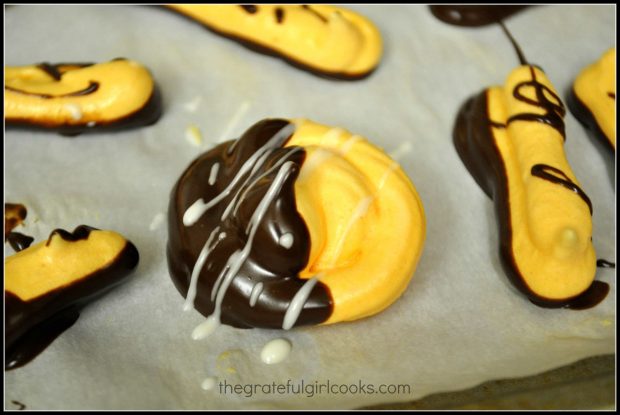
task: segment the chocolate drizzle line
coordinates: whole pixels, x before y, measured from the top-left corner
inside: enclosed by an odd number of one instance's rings
[[[615,263],[609,261],[604,259],[598,259],[596,263],[598,268],[611,268],[615,269]]]
[[[264,163],[255,165],[250,175],[262,178],[252,184],[247,173],[234,185],[234,189],[190,226],[183,225],[183,214],[199,199],[209,201],[221,194],[233,180],[244,164],[280,131],[290,123],[286,120],[270,119],[255,124],[237,141],[225,142],[200,156],[185,170],[172,191],[169,208],[169,239],[167,247],[168,266],[173,282],[181,294],[186,298],[194,266],[210,235],[225,234],[213,247],[198,277],[194,307],[205,316],[210,316],[215,308],[212,293],[217,279],[226,268],[230,257],[243,250],[248,239],[247,228],[253,215],[278,173],[277,163],[284,159],[294,165],[258,225],[250,253],[224,293],[220,318],[222,323],[238,327],[282,328],[284,316],[292,299],[305,282],[299,275],[309,261],[310,243],[309,232],[296,207],[294,184],[305,157],[303,148],[283,147],[290,137],[285,137],[263,153]],[[328,288],[319,281],[312,290],[295,325],[320,324],[332,314],[333,303]],[[263,283],[263,289],[254,306],[250,306],[250,295],[256,283]],[[279,244],[279,236],[289,232],[293,237],[293,244],[287,249]],[[241,190],[238,209],[231,209],[227,218],[222,220],[223,213],[234,200],[237,192]],[[213,185],[207,185],[211,170],[216,163],[219,167],[218,178]]]
[[[561,100],[551,89],[537,81],[534,67],[530,65],[529,67],[532,79],[529,81],[525,81],[518,84],[513,91],[513,96],[520,101],[540,108],[545,110],[545,114],[524,113],[514,115],[507,120],[507,125],[514,121],[530,121],[543,123],[547,124],[559,132],[565,141],[565,127],[563,119],[565,115],[565,109]],[[521,93],[521,88],[533,87],[536,93],[536,99],[531,99]],[[548,99],[549,94],[555,101]]]
[[[284,20],[285,13],[283,9],[279,7],[278,6],[275,10],[275,15],[277,23],[281,24]]]
[[[328,21],[329,20],[320,13],[310,6],[308,5],[302,5],[301,7],[306,10],[312,13],[324,23],[327,23]]]
[[[616,96],[614,92],[607,92],[607,96],[612,99],[615,100]]]
[[[125,246],[108,266],[83,277],[66,286],[61,287],[30,300],[24,301],[11,292],[5,290],[4,296],[5,302],[5,370],[13,369],[22,366],[32,360],[78,319],[80,310],[89,303],[97,299],[121,283],[125,281],[130,272],[135,268],[139,260],[138,251],[132,243],[127,242]],[[89,232],[96,229],[83,225],[75,229],[73,237],[69,237],[69,241],[82,239],[85,234],[87,239]],[[67,231],[59,232],[55,231],[51,234],[70,235]]]
[[[20,402],[15,400],[11,400],[11,403],[17,406],[18,407],[17,410],[24,410],[26,409],[26,405]]]
[[[537,164],[532,167],[531,172],[532,175],[549,181],[553,183],[561,185],[572,191],[581,197],[588,206],[591,215],[593,211],[591,202],[589,198],[582,189],[573,182],[571,180],[563,171],[554,167],[544,164]]]
[[[6,91],[7,90],[25,95],[39,97],[45,99],[61,98],[66,97],[79,96],[83,96],[91,94],[95,92],[99,89],[99,83],[94,81],[89,81],[89,85],[83,89],[65,94],[57,95],[46,94],[34,93],[17,89],[9,86],[5,86]]]
[[[258,7],[255,5],[240,5],[241,8],[245,11],[250,14],[254,14],[258,12]]]
[[[504,23],[500,20],[498,23],[507,37],[512,44],[517,54],[519,61],[521,65],[527,65],[528,63],[519,45],[516,41],[512,35],[508,30]]]

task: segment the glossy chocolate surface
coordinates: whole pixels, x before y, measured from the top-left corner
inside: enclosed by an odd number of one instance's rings
[[[460,110],[453,131],[453,138],[456,149],[461,159],[476,181],[487,195],[494,201],[499,233],[501,262],[505,272],[514,286],[527,296],[534,304],[550,308],[563,307],[582,309],[593,307],[605,298],[609,288],[605,282],[595,281],[589,289],[578,297],[560,301],[544,298],[531,291],[525,282],[513,257],[512,232],[510,217],[510,207],[508,196],[508,178],[501,155],[495,144],[492,128],[499,126],[490,120],[488,113],[487,90],[467,100]],[[550,125],[560,131],[564,131],[563,120],[552,115],[546,119],[541,115],[530,116],[525,115],[519,119],[529,122],[542,122]],[[547,105],[547,114],[555,114],[557,103],[546,104],[544,100],[538,105]],[[516,88],[513,95],[519,99]],[[565,183],[557,184],[566,187]],[[534,87],[537,82],[534,77]]]
[[[80,310],[90,302],[98,298],[125,280],[129,274],[136,266],[139,260],[139,253],[133,244],[127,242],[126,246],[108,266],[82,278],[69,285],[61,287],[38,297],[27,301],[22,300],[11,292],[5,291],[5,369],[13,369],[28,363],[44,350],[53,340],[72,325],[78,319]],[[56,233],[68,241],[86,239],[93,228],[82,225],[71,234],[65,231],[55,230],[50,236]],[[67,239],[63,235],[72,235]]]
[[[527,5],[430,5],[430,9],[434,16],[446,23],[454,25],[470,27],[476,27],[483,26],[499,22],[504,19],[521,11],[527,7]]]
[[[283,148],[289,137],[271,147],[265,162],[256,173],[266,175],[254,185],[242,198],[238,209],[222,221],[222,215],[244,181],[245,175],[227,196],[211,209],[204,213],[196,223],[186,227],[182,220],[185,211],[200,198],[208,202],[217,196],[229,185],[244,163],[262,147],[279,131],[289,123],[285,120],[263,120],[253,126],[238,140],[223,143],[197,158],[184,172],[172,191],[168,215],[169,239],[167,249],[168,265],[174,284],[183,296],[187,295],[191,274],[199,256],[211,234],[218,227],[217,233],[225,232],[225,236],[215,245],[199,275],[197,283],[197,295],[194,302],[194,307],[206,317],[213,313],[215,306],[211,298],[215,282],[233,254],[243,249],[248,239],[247,230],[250,220],[278,172],[273,166],[284,158],[295,163],[258,226],[249,255],[225,292],[221,310],[221,323],[246,328],[253,327],[282,328],[283,319],[291,300],[306,281],[298,277],[299,272],[304,269],[309,258],[310,246],[309,232],[296,207],[294,184],[305,157],[303,149],[291,154],[291,147]],[[318,324],[325,321],[332,313],[332,300],[327,287],[318,281],[305,304],[296,325]],[[254,284],[263,283],[263,290],[254,306],[250,306],[250,296]],[[293,245],[288,249],[279,245],[279,235],[290,233],[293,237]],[[218,162],[219,173],[212,186],[208,184],[212,168]]]

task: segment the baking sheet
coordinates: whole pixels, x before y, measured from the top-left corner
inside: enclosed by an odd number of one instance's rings
[[[597,278],[612,285],[610,294],[602,304],[588,311],[548,310],[534,307],[508,284],[497,257],[497,233],[492,205],[465,169],[452,146],[451,131],[456,111],[465,98],[491,84],[500,84],[518,62],[508,41],[497,26],[473,29],[448,26],[435,19],[424,5],[348,6],[370,17],[382,31],[386,51],[380,68],[368,79],[356,82],[337,82],[317,78],[269,57],[255,54],[174,14],[149,6],[22,6],[5,9],[5,65],[23,65],[41,62],[98,62],[126,56],[150,67],[164,95],[164,115],[156,125],[126,132],[68,138],[47,132],[5,131],[5,201],[25,204],[29,212],[25,227],[16,229],[42,240],[56,227],[71,229],[82,223],[123,233],[138,246],[142,259],[131,281],[85,309],[77,323],[27,366],[5,373],[5,409],[15,409],[18,401],[30,409],[139,409],[346,408],[416,399],[428,394],[462,389],[493,379],[531,375],[593,355],[613,353],[615,341],[615,270],[599,269]],[[389,152],[410,146],[399,160],[423,199],[427,218],[427,241],[418,269],[404,296],[384,313],[362,321],[326,327],[306,327],[287,332],[222,328],[204,342],[190,339],[193,328],[205,319],[196,312],[183,313],[183,301],[168,276],[165,258],[166,226],[162,219],[173,183],[193,158],[220,140],[236,137],[255,122],[267,117],[302,117],[362,134]],[[530,61],[542,66],[560,93],[566,91],[576,73],[615,44],[615,6],[548,6],[530,8],[506,22]],[[601,154],[572,115],[566,115],[566,154],[577,177],[594,204],[594,243],[598,257],[615,261],[615,198],[614,165]],[[263,393],[262,386],[249,398],[245,384],[288,383],[296,384],[409,384],[409,393],[311,393]],[[284,336],[294,344],[290,357],[280,365],[268,366],[260,361],[260,350],[268,340]],[[211,375],[246,388],[241,394],[201,390],[201,381]],[[204,137],[199,147],[184,137],[188,125],[197,125]]]

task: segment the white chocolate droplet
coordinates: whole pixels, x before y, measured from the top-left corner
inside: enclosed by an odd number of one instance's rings
[[[205,321],[196,327],[193,331],[191,336],[193,340],[200,340],[205,338],[212,334],[220,325],[219,319],[214,316],[209,316]]]
[[[288,249],[293,245],[294,239],[293,235],[290,233],[284,233],[279,237],[278,244],[286,249]]]
[[[82,112],[80,107],[76,104],[65,104],[64,107],[70,114],[73,120],[79,121],[82,117]]]
[[[163,213],[159,213],[154,216],[150,225],[149,226],[149,230],[152,231],[156,230],[163,222],[165,218],[165,216]]]
[[[220,164],[218,163],[216,163],[212,165],[209,176],[208,183],[209,185],[213,185],[216,182],[218,173],[219,171]]]
[[[188,102],[184,104],[184,109],[189,112],[192,113],[196,112],[197,109],[202,100],[202,96],[196,96],[193,100]]]
[[[251,307],[254,307],[263,289],[263,284],[262,282],[258,282],[258,283],[254,285],[251,292],[250,299],[249,303]]]
[[[212,376],[213,377],[209,377],[204,380],[201,385],[201,388],[206,391],[212,390],[217,384],[217,378]]]
[[[292,348],[292,344],[287,340],[283,338],[280,338],[269,341],[263,348],[261,352],[261,360],[266,364],[275,364],[279,363],[283,361],[288,357],[290,353]]]

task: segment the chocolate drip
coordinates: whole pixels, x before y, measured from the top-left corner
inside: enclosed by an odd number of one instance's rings
[[[25,301],[9,291],[5,291],[5,370],[13,369],[21,366],[29,362],[45,349],[51,342],[74,323],[79,316],[79,312],[84,306],[100,297],[124,281],[139,261],[139,253],[133,244],[127,242],[126,246],[107,267],[96,271],[79,279],[68,285],[60,287],[35,298]],[[81,235],[88,229],[95,229],[85,226],[81,226],[76,229],[75,240],[79,240]]]
[[[612,99],[615,100],[616,97],[614,92],[607,92],[607,96]]]
[[[532,167],[531,172],[532,175],[551,182],[557,184],[561,185],[572,191],[581,197],[588,206],[591,215],[593,212],[592,204],[589,198],[581,188],[577,185],[561,170],[545,164],[537,164]]]
[[[564,106],[560,98],[551,89],[537,81],[533,65],[529,67],[532,78],[531,81],[525,81],[518,84],[513,91],[513,96],[520,101],[540,108],[545,110],[545,114],[525,113],[517,114],[511,117],[507,120],[507,124],[516,121],[530,121],[544,123],[549,125],[558,131],[565,141],[565,127],[563,119],[565,112]],[[533,87],[536,93],[536,99],[532,99],[521,93],[521,88]],[[556,102],[551,101],[548,97],[549,94]]]
[[[433,15],[443,22],[454,25],[472,27],[476,27],[483,26],[499,22],[508,17],[519,12],[529,6],[523,5],[498,5],[494,6],[486,5],[430,5],[430,9]]]
[[[503,22],[500,20],[498,22],[503,31],[513,46],[518,57],[519,61],[521,65],[527,65],[528,63],[519,45],[515,39],[509,31]]]
[[[615,269],[615,263],[609,261],[604,259],[598,259],[596,263],[598,268],[611,268]]]
[[[324,23],[327,23],[328,21],[329,20],[320,13],[310,6],[308,5],[302,5],[301,7],[315,15],[318,18]]]
[[[34,238],[23,234],[18,232],[11,232],[7,235],[6,239],[14,251],[18,252],[29,247],[34,240]]]
[[[213,200],[229,185],[245,163],[263,147],[277,133],[289,124],[286,120],[271,119],[262,121],[254,125],[236,142],[231,141],[221,144],[198,158],[187,168],[173,189],[169,207],[169,239],[167,249],[168,265],[173,282],[183,297],[187,296],[191,275],[200,254],[211,235],[226,234],[213,248],[200,272],[197,282],[197,293],[194,303],[195,308],[205,316],[211,315],[215,306],[211,297],[216,281],[228,264],[229,258],[243,249],[248,241],[247,228],[254,213],[278,173],[277,163],[287,159],[294,165],[258,225],[250,252],[224,294],[221,311],[221,323],[246,328],[253,327],[282,328],[283,318],[292,299],[305,282],[299,275],[309,261],[310,243],[309,232],[296,207],[294,185],[306,153],[300,148],[283,147],[290,137],[285,137],[262,154],[267,159],[250,174],[263,177],[252,186],[250,180],[244,185],[247,173],[237,183],[229,194],[201,216],[195,224],[188,226],[183,225],[183,215],[198,199]],[[319,324],[331,315],[333,304],[328,288],[319,281],[313,289],[295,325]],[[221,220],[224,212],[240,189],[246,194],[240,197],[239,209],[232,209],[227,219]],[[252,288],[259,282],[263,284],[263,289],[254,306],[249,305]],[[288,249],[279,245],[279,236],[285,233],[293,235],[293,244]],[[219,166],[218,180],[212,185],[207,185],[211,170],[217,162]]]
[[[258,7],[255,5],[240,5],[241,8],[245,11],[250,14],[254,14],[258,12]]]
[[[577,309],[593,307],[605,298],[606,292],[602,283],[596,280],[588,290],[575,298],[560,301],[542,297],[530,290],[520,273],[513,254],[512,237],[512,230],[510,218],[511,207],[509,203],[508,184],[508,179],[503,160],[495,142],[492,129],[493,125],[488,113],[488,103],[487,90],[467,100],[459,110],[453,132],[454,145],[461,159],[470,173],[485,193],[494,201],[496,217],[499,231],[499,251],[502,267],[512,284],[538,306],[554,308],[561,307],[569,307]]]
[[[25,95],[39,97],[44,99],[48,99],[68,97],[79,96],[83,96],[91,94],[95,92],[99,89],[99,83],[94,81],[90,81],[88,86],[80,90],[69,93],[57,95],[34,93],[10,87],[11,86],[5,86],[6,91],[7,90]]]
[[[275,15],[277,23],[281,24],[284,20],[285,13],[283,9],[279,7],[275,9]]]

